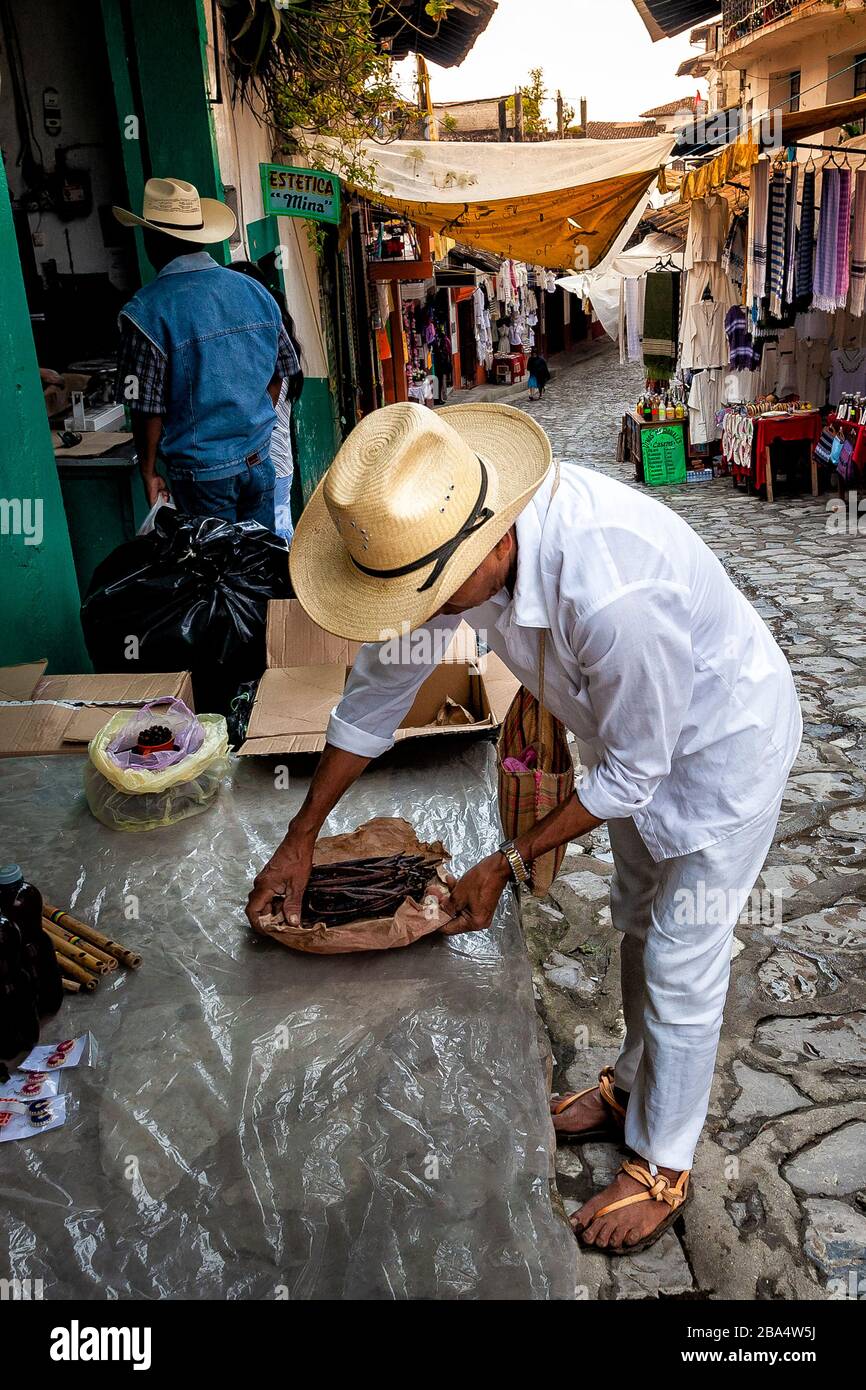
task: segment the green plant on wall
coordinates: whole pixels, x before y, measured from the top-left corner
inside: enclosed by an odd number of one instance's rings
[[[227,62],[235,85],[233,96],[255,103],[285,140],[284,153],[315,166],[319,157],[318,136],[329,136],[329,164],[348,182],[363,182],[372,172],[360,146],[364,139],[388,140],[399,137],[417,111],[398,89],[389,56],[378,45],[371,10],[390,11],[394,6],[362,0],[219,0],[224,22]],[[441,0],[430,0],[438,18],[450,7]]]

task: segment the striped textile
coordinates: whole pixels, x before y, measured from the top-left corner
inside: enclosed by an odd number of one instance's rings
[[[839,193],[839,169],[825,167],[822,176],[820,215],[814,268],[813,307],[831,312],[836,310],[836,258],[838,235]]]
[[[839,170],[839,205],[835,265],[835,292],[837,308],[845,308],[847,301],[850,275],[849,268],[851,200],[851,169],[846,167]]]
[[[755,315],[759,301],[764,297],[767,266],[767,220],[769,200],[769,163],[762,159],[752,167],[750,195],[747,301]]]
[[[863,315],[866,304],[866,169],[862,168],[856,173],[851,242],[850,290],[849,311],[853,316],[859,317]]]
[[[786,196],[787,192],[786,172],[784,167],[777,167],[773,171],[769,194],[768,253],[767,287],[769,298],[769,312],[772,317],[780,318],[782,314],[782,303],[785,279],[785,257],[787,218]]]
[[[798,307],[808,309],[812,303],[813,287],[814,242],[815,222],[815,187],[816,177],[814,169],[808,169],[804,172],[800,214],[800,219],[795,280],[795,294]]]
[[[796,266],[796,227],[799,166],[795,163],[790,166],[787,197],[785,262],[786,260],[784,295],[785,302],[793,305],[795,298]]]

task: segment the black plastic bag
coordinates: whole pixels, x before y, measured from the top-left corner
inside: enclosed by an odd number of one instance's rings
[[[240,683],[259,679],[265,667],[265,632],[268,600],[293,596],[288,573],[288,547],[286,541],[255,522],[234,523],[210,517],[189,517],[165,506],[156,513],[153,532],[119,546],[97,567],[80,613],[88,652],[97,672],[152,672],[191,670],[197,711],[227,714]]]

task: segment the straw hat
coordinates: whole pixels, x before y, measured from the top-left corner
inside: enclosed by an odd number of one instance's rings
[[[547,475],[552,453],[546,434],[527,414],[502,404],[461,405],[433,410],[412,402],[384,406],[364,418],[347,438],[299,519],[290,551],[290,572],[296,595],[309,615],[325,630],[354,640],[375,641],[406,621],[412,629],[429,619],[469,577],[508,529]]]
[[[200,244],[212,244],[229,238],[236,229],[236,217],[229,207],[215,199],[201,197],[193,184],[182,180],[151,178],[145,184],[141,217],[115,206],[112,210],[116,219],[124,226],[142,226],[167,234],[175,238]]]

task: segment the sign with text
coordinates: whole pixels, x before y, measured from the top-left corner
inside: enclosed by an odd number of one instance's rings
[[[642,458],[645,484],[653,486],[686,482],[686,469],[683,425],[660,426],[641,429]]]
[[[340,182],[337,175],[314,169],[294,168],[277,164],[260,164],[265,212],[269,214],[284,215],[337,224],[340,220]]]

